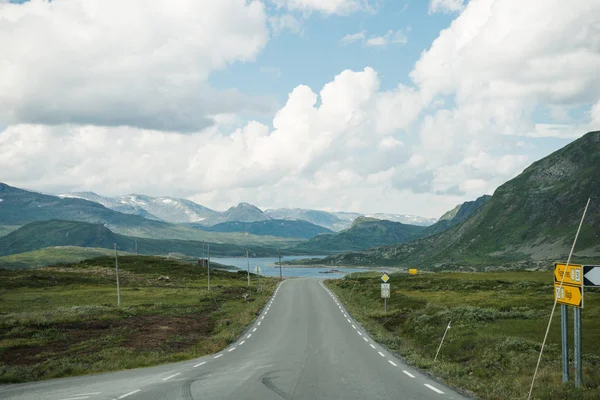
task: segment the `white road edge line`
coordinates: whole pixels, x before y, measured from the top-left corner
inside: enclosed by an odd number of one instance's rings
[[[255,327],[252,332],[254,332],[258,329],[256,327]]]
[[[202,362],[193,366],[195,368],[200,366],[206,364],[206,362]]]
[[[347,320],[350,324],[351,322],[351,320],[347,318]]]
[[[260,325],[262,321],[259,321],[257,325],[257,326],[261,326]]]
[[[246,338],[250,338],[252,335],[253,334],[248,334]]]
[[[362,334],[359,330],[358,334],[361,336],[362,336]]]
[[[77,397],[70,397],[62,399],[63,400],[82,400],[87,399],[91,396],[79,396]]]
[[[133,391],[123,395],[115,399],[118,400],[119,400],[134,394],[139,392],[142,390],[140,389]]]
[[[356,326],[352,324],[353,329],[357,330],[355,329],[357,329]]]
[[[405,370],[403,370],[403,373],[412,378],[415,378],[415,376],[409,372]]]
[[[388,360],[388,361],[389,363],[394,366],[396,366],[398,365],[393,362],[394,361]]]
[[[363,339],[365,342],[369,342],[368,341],[366,337],[363,337]]]
[[[84,393],[73,395],[74,396],[85,396],[98,395],[102,393],[100,392],[95,392],[91,393]]]
[[[215,356],[212,358],[216,359],[222,356],[223,356],[223,354],[219,354]]]
[[[429,384],[425,384],[423,385],[434,391],[438,393],[439,394],[444,394],[444,392],[440,390]]]
[[[245,342],[245,340],[243,340],[243,341],[239,343],[239,345],[243,345]]]
[[[383,357],[385,357],[385,355],[381,352],[379,350],[378,354]]]
[[[233,347],[229,349],[228,352],[234,351],[236,348],[237,347]]]
[[[162,379],[164,381],[168,380],[172,378],[181,374],[180,372],[178,373],[176,373],[172,375]]]
[[[369,345],[374,349],[375,349],[375,346],[372,344]]]

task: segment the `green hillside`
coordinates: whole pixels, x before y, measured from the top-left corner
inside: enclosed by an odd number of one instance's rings
[[[103,256],[110,256],[114,255],[114,250],[106,248],[90,248],[71,246],[55,246],[32,251],[4,256],[0,256],[0,268],[14,269],[25,268],[34,268],[41,267],[58,263],[75,263],[86,259]],[[120,252],[119,255],[127,255],[131,253]]]
[[[221,223],[210,227],[205,227],[195,226],[201,229],[208,231],[219,232],[241,232],[264,236],[263,235],[291,238],[299,238],[308,239],[324,233],[332,233],[332,231],[326,228],[306,221],[298,220],[293,220],[274,219],[254,222],[244,222],[234,221]]]
[[[100,224],[58,220],[32,222],[0,238],[0,256],[22,253],[55,246],[71,246],[112,249],[117,242],[118,250],[133,253],[136,249],[136,240],[138,254],[155,255],[167,255],[171,254],[198,257],[202,256],[202,242],[167,239],[158,239],[136,238],[114,233],[109,229]],[[211,256],[245,256],[247,248],[252,256],[271,256],[278,253],[275,248],[263,246],[241,246],[233,244],[206,242],[206,246],[210,245]],[[281,254],[299,254],[296,252],[291,253],[283,248]]]
[[[483,195],[474,201],[468,201],[458,205],[453,209],[447,212],[434,224],[425,229],[423,236],[428,236],[443,232],[460,223],[469,217],[491,199],[491,196],[487,195]]]
[[[592,199],[577,245],[575,255],[579,259],[600,257],[600,146],[600,130],[588,134],[550,155],[534,163],[515,178],[500,186],[487,203],[462,223],[444,232],[409,243],[334,256],[320,261],[325,264],[412,266],[428,268],[463,265],[478,266],[508,264],[519,261],[566,259],[587,199]]]
[[[312,254],[324,254],[328,253],[367,249],[373,247],[394,243],[402,243],[419,237],[425,229],[425,227],[404,224],[396,222],[365,217],[360,217],[355,220],[350,228],[334,234],[325,234],[317,236],[305,242],[296,245],[293,249]]]

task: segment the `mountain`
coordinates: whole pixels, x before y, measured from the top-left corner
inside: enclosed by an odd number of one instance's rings
[[[350,226],[352,220],[348,221],[342,219],[333,213],[317,210],[294,208],[283,208],[279,209],[271,209],[265,210],[265,214],[273,219],[298,220],[302,220],[324,227],[333,231],[338,231],[346,228]]]
[[[318,254],[346,251],[367,249],[373,247],[396,243],[402,243],[420,237],[425,228],[420,226],[409,225],[396,222],[365,217],[358,217],[349,229],[333,234],[322,234],[297,245],[293,248],[307,253]]]
[[[592,199],[575,249],[574,260],[600,256],[600,184],[600,130],[587,134],[548,156],[534,163],[515,178],[501,185],[489,200],[464,221],[444,232],[409,243],[377,248],[362,252],[348,253],[323,260],[325,264],[362,265],[382,265],[429,268],[442,268],[446,265],[479,267],[519,262],[546,260],[549,265],[552,260],[566,260],[588,197]]]
[[[424,232],[424,237],[443,232],[465,220],[477,210],[491,199],[491,195],[484,195],[473,201],[468,201],[458,205],[456,207],[442,215],[437,222],[427,228]]]
[[[350,227],[353,221],[358,217],[365,216],[382,220],[388,220],[413,225],[428,226],[433,224],[438,220],[433,218],[426,218],[417,216],[401,214],[390,214],[378,213],[365,215],[360,213],[338,212],[329,212],[318,210],[292,208],[282,208],[280,209],[273,209],[265,210],[265,214],[274,219],[303,220],[322,226],[334,231],[340,231]]]
[[[50,220],[29,223],[3,237],[0,238],[0,256],[22,253],[55,246],[74,246],[88,248],[99,248],[112,249],[116,242],[119,250],[134,253],[137,248],[138,254],[157,255],[179,254],[194,257],[200,257],[203,253],[203,243],[198,241],[188,241],[184,240],[136,238],[115,233],[101,224],[60,220]],[[247,248],[253,256],[272,256],[278,253],[274,247],[260,246],[243,246],[226,243],[212,243],[206,242],[206,246],[210,245],[211,256],[244,256]],[[297,253],[282,249],[282,254],[299,254]]]
[[[219,243],[226,243],[240,245],[270,245],[278,247],[297,243],[297,240],[236,233],[209,232],[178,224],[174,224],[162,221],[147,219],[139,215],[128,214],[115,211],[97,203],[79,198],[62,198],[19,189],[0,183],[0,226],[10,226],[10,230],[27,223],[55,219],[95,223],[101,223],[116,233],[133,236],[157,239],[203,240]]]
[[[177,223],[184,222],[198,222],[215,216],[219,213],[189,200],[170,197],[154,197],[137,194],[132,194],[115,197],[110,197],[102,196],[92,192],[74,192],[72,193],[57,195],[62,198],[79,198],[99,203],[110,209],[124,213],[144,216],[145,218],[157,219],[169,222]]]
[[[203,230],[219,232],[245,232],[257,235],[265,235],[292,238],[299,238],[308,239],[323,233],[332,233],[332,231],[324,227],[306,221],[298,220],[283,220],[274,219],[270,220],[251,222],[242,222],[234,221],[221,223],[210,227],[202,227]]]
[[[368,214],[364,216],[368,217],[375,218],[382,220],[387,220],[396,222],[400,222],[406,224],[422,226],[429,226],[439,221],[435,218],[429,218],[412,215],[404,214],[394,214],[378,213],[373,214]]]

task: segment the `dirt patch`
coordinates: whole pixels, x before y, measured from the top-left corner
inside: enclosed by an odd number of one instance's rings
[[[210,336],[215,325],[205,314],[193,314],[182,316],[136,316],[122,319],[90,321],[51,325],[50,327],[60,332],[63,339],[50,342],[42,346],[23,346],[6,349],[0,355],[0,362],[10,365],[31,365],[39,363],[49,357],[86,355],[109,347],[126,347],[143,351],[181,351],[197,344],[199,340]],[[96,341],[90,344],[84,342]]]

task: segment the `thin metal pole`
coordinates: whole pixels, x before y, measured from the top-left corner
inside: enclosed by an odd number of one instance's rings
[[[561,327],[562,349],[562,382],[565,383],[569,381],[569,369],[568,346],[568,306],[564,304],[561,304]]]
[[[115,258],[116,278],[117,289],[118,301],[118,306],[120,306],[120,294],[119,275],[118,260],[117,249],[117,245],[118,244],[114,243],[115,254]]]
[[[574,313],[574,364],[575,386],[579,388],[582,386],[582,357],[581,334],[581,309],[576,307],[575,306]]]
[[[210,245],[207,245],[208,258],[207,262],[208,280],[208,289],[210,292]]]
[[[434,362],[435,362],[439,353],[446,335],[448,330],[450,329],[451,325],[451,320],[448,324],[446,329],[439,346],[435,356],[434,358]]]
[[[249,265],[249,253],[247,249],[247,273],[248,287],[250,287],[250,282]]]
[[[384,297],[384,313],[387,313],[387,299],[388,298]]]
[[[532,380],[527,400],[531,399],[532,392],[535,381],[541,360],[543,352],[550,328],[553,316],[558,300],[558,296],[555,295],[555,298],[551,313],[540,352]],[[582,217],[575,236],[573,244],[568,257],[567,263],[563,272],[560,285],[558,289],[559,291],[562,290],[563,285],[565,276],[577,241],[579,233],[583,223],[591,198],[588,198]]]
[[[280,249],[278,248],[279,267],[280,271],[280,281],[282,281],[282,271],[281,260]]]

